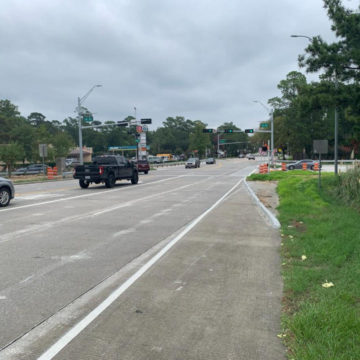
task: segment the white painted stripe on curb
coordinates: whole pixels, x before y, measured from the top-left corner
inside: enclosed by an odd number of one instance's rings
[[[51,360],[55,356],[69,343],[78,335],[92,322],[116,300],[132,285],[154,264],[166,253],[181,239],[192,229],[209,213],[225,199],[244,179],[241,179],[228,191],[208,209],[194,220],[182,231],[161,250],[134,274],[120,286],[115,290],[100,304],[83,319],[79,322],[46,351],[37,360]]]
[[[257,204],[263,211],[268,217],[270,219],[272,226],[272,227],[277,229],[281,227],[281,225],[276,216],[267,209],[259,199],[251,188],[248,184],[246,180],[247,179],[244,179],[244,183],[246,186],[250,194],[253,198]],[[249,176],[253,174],[256,170],[256,169],[250,173]]]

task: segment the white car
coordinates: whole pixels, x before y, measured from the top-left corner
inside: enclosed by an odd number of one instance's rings
[[[253,154],[247,154],[246,157],[248,160],[255,160],[255,155]]]

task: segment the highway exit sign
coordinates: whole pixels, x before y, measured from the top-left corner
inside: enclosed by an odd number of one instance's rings
[[[266,129],[270,126],[269,125],[268,123],[261,123],[260,126],[260,128],[265,129]]]

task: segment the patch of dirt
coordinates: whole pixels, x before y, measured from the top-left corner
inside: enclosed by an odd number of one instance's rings
[[[278,214],[277,208],[279,204],[279,200],[278,195],[276,191],[277,185],[277,181],[249,181],[248,183],[251,188],[255,193],[259,199],[273,214],[277,216]]]

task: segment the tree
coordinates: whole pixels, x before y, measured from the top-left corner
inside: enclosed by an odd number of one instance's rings
[[[73,140],[70,135],[64,132],[60,132],[54,136],[51,141],[52,146],[53,144],[55,158],[60,157],[65,157],[69,154],[70,150],[74,145],[74,144]]]
[[[206,128],[206,124],[205,124],[200,121],[195,121],[195,127],[190,135],[190,140],[189,151],[194,154],[198,154],[198,155],[201,159],[205,154],[206,148],[210,147],[211,145],[209,134],[205,133],[203,133],[203,129]]]
[[[12,144],[1,145],[0,148],[0,160],[1,160],[5,163],[8,170],[8,176],[11,177],[11,173],[12,169],[17,161],[22,160],[22,159],[24,155],[24,151],[22,146],[16,143],[10,143]]]

